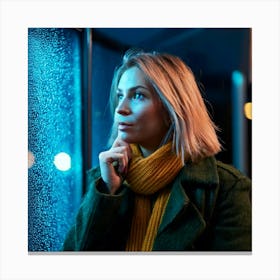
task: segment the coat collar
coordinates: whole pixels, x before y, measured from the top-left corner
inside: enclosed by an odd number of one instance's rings
[[[189,247],[193,242],[206,227],[206,223],[201,213],[185,192],[185,186],[197,187],[202,189],[215,187],[218,183],[218,175],[215,157],[209,157],[195,164],[194,163],[186,164],[181,171],[173,183],[169,200],[161,223],[155,241],[153,250],[183,250]]]
[[[216,186],[219,182],[216,159],[213,157],[209,157],[202,160],[197,163],[186,163],[185,165],[178,176],[182,183],[185,183],[201,187],[211,187]]]

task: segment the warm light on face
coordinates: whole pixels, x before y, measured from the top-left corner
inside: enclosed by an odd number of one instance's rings
[[[115,111],[115,122],[118,123],[118,135],[124,142],[137,144],[149,150],[155,150],[160,144],[164,136],[166,135],[168,127],[164,121],[164,114],[157,95],[150,90],[150,86],[143,72],[136,67],[131,67],[123,73],[119,81],[117,91],[119,103]]]
[[[247,102],[246,104],[245,102],[244,109],[244,113],[247,119],[253,120],[252,119],[252,104],[251,102]]]
[[[53,162],[57,169],[62,171],[66,171],[70,169],[71,167],[71,158],[67,153],[61,152],[62,153],[58,153],[54,158],[54,162]]]

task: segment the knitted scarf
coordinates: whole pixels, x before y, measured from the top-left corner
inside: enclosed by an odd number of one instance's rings
[[[131,145],[132,153],[133,155],[130,164],[129,170],[126,179],[130,187],[135,192],[135,202],[131,228],[128,240],[126,246],[126,251],[151,251],[153,247],[154,241],[166,207],[170,194],[170,188],[167,188],[168,184],[171,183],[181,169],[183,165],[180,158],[175,155],[172,151],[172,143],[170,142],[162,147],[144,159],[137,145]],[[152,210],[151,203],[151,196],[154,194],[158,195]]]

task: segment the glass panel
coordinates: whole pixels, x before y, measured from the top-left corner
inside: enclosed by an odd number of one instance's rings
[[[121,60],[121,54],[117,52],[103,47],[97,42],[93,40],[92,63],[92,129],[93,133],[92,138],[92,166],[96,167],[99,163],[98,156],[100,152],[106,149],[112,123],[111,115],[108,102],[109,98],[110,88],[112,80],[114,70],[117,64],[119,64]]]
[[[65,235],[73,221],[81,200],[82,182],[81,124],[81,37],[78,31],[74,29],[30,28],[28,32],[28,153],[29,168],[28,173],[28,251],[56,251],[61,248]]]

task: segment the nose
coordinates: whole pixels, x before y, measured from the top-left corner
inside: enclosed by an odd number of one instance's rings
[[[131,111],[129,103],[129,100],[125,97],[123,98],[121,99],[123,100],[120,100],[116,109],[116,112],[121,115],[128,115],[132,112]]]

